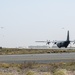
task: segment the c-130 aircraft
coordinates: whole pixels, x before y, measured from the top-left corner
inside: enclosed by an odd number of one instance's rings
[[[67,39],[64,41],[49,41],[51,40],[43,41],[35,41],[38,42],[47,42],[45,43],[49,45],[51,42],[57,45],[58,48],[64,47],[67,48],[70,43],[70,42],[74,42],[75,45],[75,41],[70,41],[69,36],[69,29],[67,32]]]

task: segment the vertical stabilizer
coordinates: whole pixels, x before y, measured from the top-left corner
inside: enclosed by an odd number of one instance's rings
[[[68,29],[67,36],[67,41],[69,41],[69,31]]]

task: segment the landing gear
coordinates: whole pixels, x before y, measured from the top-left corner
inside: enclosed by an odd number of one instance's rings
[[[61,48],[61,46],[58,47]]]
[[[68,46],[64,47],[67,48],[67,47]]]

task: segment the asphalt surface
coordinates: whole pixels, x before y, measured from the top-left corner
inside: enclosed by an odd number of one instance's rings
[[[68,62],[75,61],[75,53],[52,53],[48,54],[32,54],[18,55],[0,55],[0,62],[14,63],[18,63],[29,62],[44,63],[48,63],[57,62]]]

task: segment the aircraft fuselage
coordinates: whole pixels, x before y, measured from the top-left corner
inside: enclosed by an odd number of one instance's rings
[[[57,44],[57,45],[59,48],[63,47],[67,48],[68,44],[69,46],[70,41],[63,41],[58,43]]]

